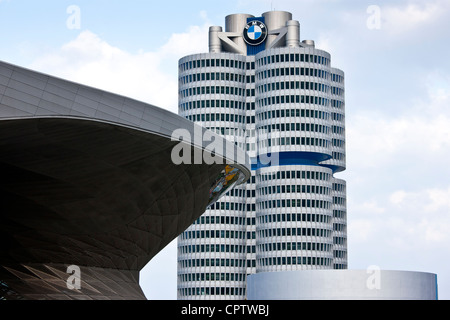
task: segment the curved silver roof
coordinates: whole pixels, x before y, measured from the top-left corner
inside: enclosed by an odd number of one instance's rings
[[[189,226],[205,211],[206,207],[235,185],[246,181],[250,176],[250,160],[245,152],[223,138],[171,112],[131,99],[0,62],[0,154],[2,209],[0,220],[0,278],[12,291],[25,298],[41,299],[82,297],[93,298],[145,298],[138,284],[138,273],[154,256]],[[174,164],[172,150],[181,143],[172,137],[174,131],[181,129],[195,139],[187,142],[193,153],[215,154],[215,158],[223,162]],[[66,290],[66,268],[71,265],[82,266],[84,284],[80,290]],[[214,138],[223,148],[208,149],[211,140],[201,138],[205,136]],[[115,286],[122,289],[106,290]]]

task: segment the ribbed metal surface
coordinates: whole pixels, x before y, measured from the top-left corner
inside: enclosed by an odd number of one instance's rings
[[[0,213],[0,280],[7,295],[1,298],[58,299],[66,298],[115,299],[131,299],[144,298],[137,279],[139,271],[161,250],[198,218],[207,207],[237,182],[243,182],[251,176],[248,156],[232,143],[173,113],[127,98],[0,62],[0,170],[2,174],[0,185],[2,209]],[[171,139],[173,131],[181,128],[188,134],[206,134],[220,142],[222,147],[216,149],[216,158],[223,161],[211,164],[205,162],[176,164],[171,153],[179,141]],[[70,265],[81,266],[83,283],[79,290],[73,291],[61,284],[61,270]],[[201,140],[185,141],[193,154],[204,153],[208,142]],[[103,269],[104,278],[92,277],[91,270]]]

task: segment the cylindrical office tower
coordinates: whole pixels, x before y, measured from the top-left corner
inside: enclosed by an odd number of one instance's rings
[[[330,76],[331,84],[331,99],[330,103],[331,111],[331,116],[332,158],[322,164],[330,168],[335,172],[340,172],[345,170],[346,166],[345,137],[345,80],[343,71],[332,67]],[[332,193],[333,197],[333,250],[334,254],[333,269],[347,269],[348,265],[347,248],[347,226],[346,183],[344,180],[335,178],[333,182],[333,189]]]
[[[210,207],[201,218],[179,237],[178,246],[178,299],[245,299],[246,275],[255,273],[256,262],[255,257],[255,179],[253,175],[246,185],[239,186]],[[255,122],[254,118],[255,108],[254,57],[225,53],[208,53],[188,56],[180,60],[179,93],[179,113],[186,118],[199,123],[223,136],[248,151],[252,158],[256,156]]]
[[[225,136],[248,152],[252,160],[252,177],[246,184],[236,188],[209,208],[204,215],[178,238],[178,299],[226,299],[241,300],[246,298],[246,277],[254,273],[312,269],[347,269],[346,204],[346,190],[345,181],[335,178],[333,174],[345,170],[345,121],[344,76],[343,71],[331,67],[330,53],[316,49],[313,41],[300,42],[299,23],[292,20],[291,13],[274,11],[258,17],[244,14],[227,16],[225,33],[217,27],[210,30],[210,53],[192,55],[182,58],[179,63],[179,114]]]
[[[257,171],[257,272],[311,269],[333,269],[333,201],[332,197],[333,177],[333,169],[321,164],[333,157],[332,148],[331,74],[330,54],[312,47],[285,47],[266,50],[256,56],[257,73],[256,78],[257,99],[256,104],[257,113],[258,147],[260,154],[271,154],[272,159],[278,156],[276,165],[262,165]]]
[[[333,269],[347,269],[348,265],[347,250],[347,228],[346,205],[346,181],[339,179],[333,179],[332,193],[333,213]]]

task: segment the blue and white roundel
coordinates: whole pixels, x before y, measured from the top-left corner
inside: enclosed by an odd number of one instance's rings
[[[263,22],[257,20],[253,20],[247,24],[244,30],[244,39],[248,44],[253,45],[258,45],[264,42],[267,36],[267,28]]]
[[[263,33],[260,27],[256,25],[252,26],[248,29],[247,34],[249,38],[249,39],[253,40],[257,40],[261,37]]]

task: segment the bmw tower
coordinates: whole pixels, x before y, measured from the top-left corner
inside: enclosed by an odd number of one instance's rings
[[[330,53],[316,48],[313,40],[300,40],[300,25],[288,11],[270,11],[259,17],[246,14],[233,14],[226,17],[225,27],[211,26],[209,32],[209,52],[185,56],[179,62],[179,114],[221,135],[245,150],[252,160],[252,175],[246,184],[237,187],[207,209],[197,221],[178,237],[178,278],[177,295],[179,300],[200,299],[242,300],[247,298],[247,277],[257,273],[326,269],[347,269],[346,194],[346,182],[334,176],[345,169],[345,123],[344,72],[332,67]]]

